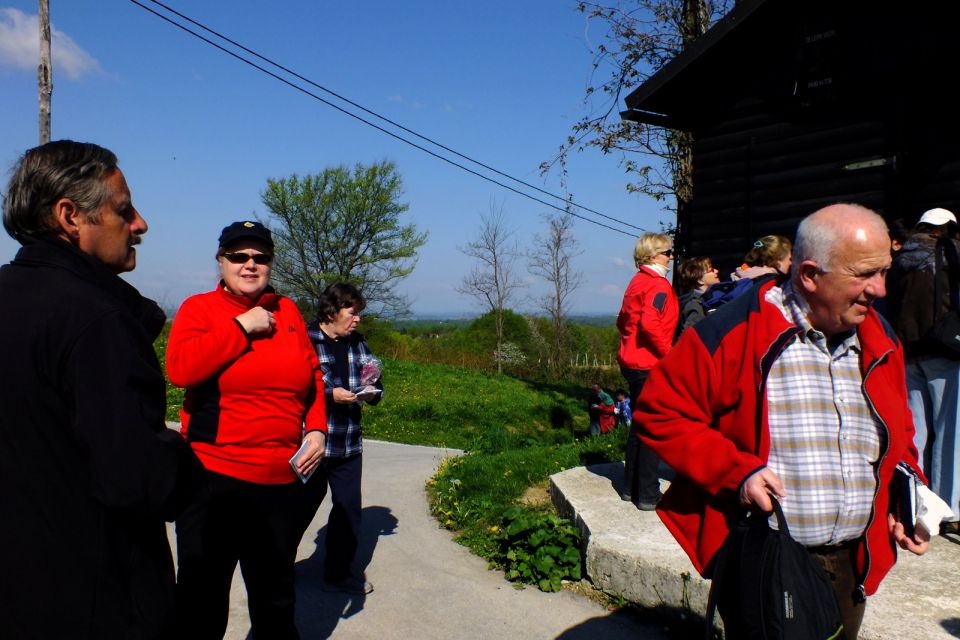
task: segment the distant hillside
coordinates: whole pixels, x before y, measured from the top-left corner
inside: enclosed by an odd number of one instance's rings
[[[569,318],[570,322],[589,326],[605,327],[616,326],[617,315],[576,315]]]

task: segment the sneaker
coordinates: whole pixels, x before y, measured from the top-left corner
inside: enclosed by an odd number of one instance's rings
[[[647,500],[642,500],[634,503],[637,508],[642,511],[654,511],[656,508],[659,501],[663,496],[662,492],[658,492],[658,496],[651,501]]]
[[[372,583],[363,578],[359,578],[351,576],[344,579],[336,581],[324,581],[321,588],[326,592],[336,592],[360,595],[371,594],[374,590]]]
[[[941,523],[940,530],[940,535],[944,535],[953,534],[955,535],[960,534],[960,522],[954,521],[950,522],[945,522]]]

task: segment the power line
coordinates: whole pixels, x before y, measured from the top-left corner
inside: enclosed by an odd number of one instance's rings
[[[541,193],[606,219],[640,231],[646,231],[643,228],[605,214],[543,189],[501,171],[480,161],[459,152],[437,141],[367,108],[355,102],[271,59],[266,57],[217,31],[181,13],[158,0],[147,0],[152,3],[159,6],[222,40],[320,90],[364,112],[401,130],[487,170]]]
[[[454,161],[382,127],[284,78],[236,53],[149,7],[138,0],[129,0],[135,5],[236,59],[342,113],[404,143],[475,176],[543,205],[585,221],[631,237],[636,236],[621,229],[588,218],[519,190]],[[171,12],[280,69],[358,108],[374,116],[489,170],[555,198],[563,200],[560,196],[542,190],[523,181],[500,172],[403,127],[336,94],[261,56],[155,0],[146,0],[164,8]],[[564,200],[568,204],[624,225],[643,231],[644,229]]]

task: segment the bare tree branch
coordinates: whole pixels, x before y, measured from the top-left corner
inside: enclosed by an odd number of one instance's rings
[[[588,113],[572,127],[572,131],[554,158],[540,164],[541,172],[546,173],[557,167],[564,180],[570,152],[598,148],[603,154],[618,153],[620,165],[634,178],[627,185],[627,191],[648,195],[663,203],[668,210],[685,206],[692,196],[692,164],[690,154],[692,139],[688,134],[650,125],[620,120],[619,113],[625,96],[655,73],[729,11],[733,4],[733,0],[641,0],[606,2],[580,0],[577,7],[590,21],[606,25],[603,41],[593,49],[593,74],[585,92],[584,102]]]
[[[541,308],[546,312],[551,321],[554,333],[551,348],[551,362],[558,368],[565,360],[564,356],[567,352],[568,338],[566,326],[569,308],[569,298],[582,283],[582,273],[573,267],[572,260],[582,253],[573,234],[573,217],[567,213],[545,216],[546,231],[543,236],[535,236],[532,247],[528,255],[528,265],[530,272],[546,281],[550,287],[549,292],[540,299]]]
[[[491,202],[488,213],[481,216],[481,223],[477,239],[460,248],[460,251],[479,262],[463,280],[457,291],[477,299],[494,314],[498,355],[502,351],[504,332],[504,311],[517,289],[523,286],[513,271],[516,261],[520,254],[519,248],[513,236],[513,231],[508,229],[504,220],[502,208]],[[498,372],[502,372],[502,358],[497,357]]]

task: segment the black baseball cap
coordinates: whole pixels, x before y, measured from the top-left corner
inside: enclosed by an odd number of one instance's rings
[[[224,248],[241,238],[254,238],[263,242],[273,249],[274,247],[271,231],[261,223],[254,221],[237,221],[229,225],[222,230],[219,239],[219,247]]]

